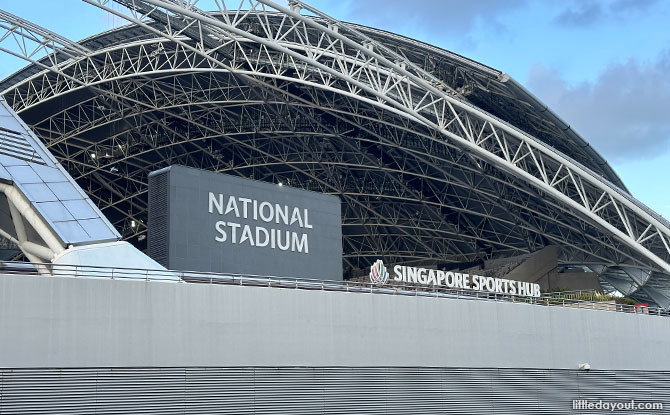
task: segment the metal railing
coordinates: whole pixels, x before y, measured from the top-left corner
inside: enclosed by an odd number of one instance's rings
[[[618,304],[613,301],[592,301],[550,296],[531,297],[501,293],[495,293],[435,286],[430,287],[400,283],[393,281],[381,286],[368,282],[352,281],[338,281],[243,274],[163,270],[155,270],[115,267],[65,265],[61,264],[16,262],[1,262],[0,267],[0,275],[17,274],[50,277],[92,278],[143,281],[158,281],[176,283],[226,285],[309,290],[427,297],[510,302],[541,306],[553,306],[665,316],[670,316],[670,310],[657,307],[644,307],[626,304]]]

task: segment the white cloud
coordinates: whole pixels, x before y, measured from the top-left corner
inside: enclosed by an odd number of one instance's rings
[[[519,8],[525,4],[527,0],[482,0],[474,1],[388,0],[340,1],[336,7],[331,0],[313,0],[308,2],[319,9],[327,11],[335,6],[339,19],[355,22],[397,32],[400,28],[407,27],[421,28],[427,32],[457,34],[465,37],[479,21],[500,30],[504,29],[497,17]]]
[[[527,84],[528,88],[551,108],[607,158],[614,160],[654,157],[666,153],[670,150],[670,60],[670,50],[662,53],[659,58],[651,62],[640,62],[633,60],[611,65],[594,81],[572,85],[565,82],[555,70],[539,64],[535,65],[531,70]]]

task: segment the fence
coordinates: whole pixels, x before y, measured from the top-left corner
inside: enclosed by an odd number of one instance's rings
[[[45,277],[101,278],[106,279],[156,281],[176,283],[231,285],[294,289],[409,296],[514,302],[542,306],[553,306],[665,316],[670,316],[670,310],[657,307],[645,307],[609,302],[581,300],[562,296],[549,296],[531,297],[501,293],[495,293],[435,286],[429,287],[392,282],[379,286],[368,282],[354,281],[336,281],[269,276],[164,270],[154,270],[114,267],[80,266],[44,263],[4,262],[0,267],[0,274],[39,275]]]

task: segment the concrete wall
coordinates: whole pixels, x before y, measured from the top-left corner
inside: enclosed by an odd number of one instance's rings
[[[575,369],[579,363],[588,362],[593,369],[670,370],[670,318],[664,317],[499,302],[252,287],[14,275],[0,275],[0,367],[83,367],[150,366],[154,367],[213,366],[388,366],[550,368]]]

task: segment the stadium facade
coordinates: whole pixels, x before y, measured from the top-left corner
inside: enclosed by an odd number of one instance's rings
[[[128,20],[131,24],[75,42],[0,10],[0,50],[28,60],[30,64],[0,83],[3,98],[0,131],[0,230],[34,265],[34,275],[6,270],[0,278],[0,413],[122,412],[147,413],[281,412],[458,413],[572,413],[572,399],[638,400],[670,404],[667,388],[670,340],[670,223],[633,198],[605,160],[559,117],[506,74],[453,53],[391,33],[338,21],[296,0],[288,8],[263,0],[241,4],[251,10],[226,9],[205,13],[188,2],[159,0],[119,0],[121,11],[102,1],[84,1]],[[338,196],[341,201],[343,277],[348,278],[372,269],[376,283],[388,280],[383,262],[405,270],[436,268],[444,280],[449,270],[466,270],[489,261],[555,251],[559,267],[589,269],[602,287],[653,305],[643,309],[575,302],[556,305],[538,294],[526,298],[499,292],[484,298],[472,292],[295,279],[202,274],[165,269],[140,251],[146,248],[149,173],[178,164]]]
[[[532,252],[552,244],[560,247],[560,263],[589,265],[604,286],[649,303],[670,306],[670,235],[667,221],[632,198],[606,161],[550,109],[504,73],[442,49],[376,29],[341,23],[296,1],[289,9],[253,2],[252,12],[227,11],[209,14],[172,2],[119,2],[134,11],[128,15],[93,1],[100,7],[133,23],[75,43],[8,14],[3,17],[11,34],[4,44],[17,37],[51,53],[1,82],[2,95],[62,163],[125,238],[144,250],[147,221],[147,173],[177,163],[341,196],[342,200],[344,268],[348,276],[368,267],[378,256],[390,262],[459,264]],[[300,9],[316,17],[300,15]]]

